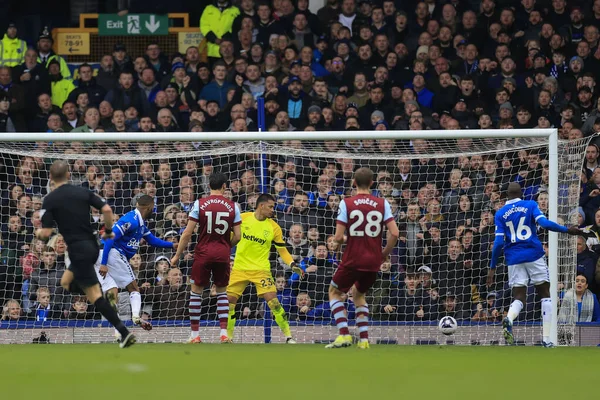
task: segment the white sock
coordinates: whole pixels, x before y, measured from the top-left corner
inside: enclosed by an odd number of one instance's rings
[[[130,299],[132,314],[132,318],[139,318],[140,316],[141,304],[141,296],[139,292],[131,292],[130,295]]]
[[[199,331],[191,331],[191,338],[193,339],[197,337],[199,337]]]
[[[512,323],[517,318],[523,307],[523,303],[519,300],[515,300],[511,303],[507,316]]]
[[[552,303],[551,298],[542,298],[541,301],[541,306],[543,326],[543,341],[549,344],[550,340],[550,336],[552,317]]]

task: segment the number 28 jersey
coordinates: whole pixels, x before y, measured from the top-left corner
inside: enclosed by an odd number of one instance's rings
[[[188,218],[198,224],[198,243],[195,249],[195,256],[204,258],[206,262],[225,263],[229,262],[231,247],[231,235],[233,227],[241,223],[241,218],[239,209],[236,203],[220,195],[212,195],[195,201],[192,209],[189,214]]]
[[[379,271],[382,260],[382,234],[385,226],[393,217],[390,204],[383,198],[365,194],[360,194],[340,201],[337,223],[346,226],[346,232],[347,240],[342,259],[341,267],[362,271]]]
[[[541,211],[535,201],[531,201],[518,199],[509,200],[495,215],[495,235],[504,237],[504,250],[505,260],[507,265],[514,265],[528,262],[532,262],[542,258],[545,254],[543,247],[537,235],[537,221],[545,216]]]

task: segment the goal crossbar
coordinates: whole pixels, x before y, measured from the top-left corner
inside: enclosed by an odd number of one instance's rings
[[[368,139],[379,140],[383,139],[406,140],[423,139],[428,140],[440,139],[527,138],[550,138],[558,133],[556,129],[517,129],[507,130],[491,129],[489,130],[459,130],[453,131],[439,130],[417,131],[325,131],[259,132],[132,132],[125,133],[111,132],[94,133],[82,132],[76,133],[72,132],[59,134],[55,133],[0,133],[0,141],[16,142],[39,141],[77,141],[90,142],[104,141],[108,142],[121,141],[142,142],[165,141],[269,141],[302,140],[312,141],[317,140],[355,140]]]

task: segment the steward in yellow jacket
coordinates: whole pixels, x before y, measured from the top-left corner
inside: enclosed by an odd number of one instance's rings
[[[235,18],[240,15],[240,11],[237,7],[232,5],[230,0],[215,0],[213,5],[208,5],[205,9],[201,16],[200,23],[200,29],[202,34],[208,42],[208,57],[221,58],[219,51],[220,44],[222,38],[232,39],[232,28]]]

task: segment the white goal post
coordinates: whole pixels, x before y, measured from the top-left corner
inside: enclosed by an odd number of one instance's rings
[[[279,147],[269,148],[271,144],[294,140],[298,140],[308,144],[302,152],[296,154],[318,157],[325,157],[325,153],[309,144],[324,141],[345,141],[349,142],[365,140],[373,141],[388,140],[407,143],[407,148],[413,145],[411,141],[420,139],[441,143],[436,151],[426,156],[432,158],[440,154],[449,157],[460,154],[453,145],[446,145],[449,141],[468,139],[480,141],[483,145],[472,149],[473,154],[501,154],[504,148],[517,152],[521,148],[540,146],[547,148],[547,167],[549,173],[547,187],[548,199],[548,218],[554,221],[563,219],[562,223],[567,223],[567,212],[559,213],[561,158],[569,156],[575,166],[577,156],[581,162],[587,140],[582,140],[574,144],[559,141],[557,129],[521,129],[501,130],[470,130],[448,131],[439,130],[423,131],[369,131],[307,132],[228,132],[124,133],[0,133],[0,153],[12,153],[22,156],[32,151],[25,146],[21,147],[21,143],[46,142],[86,142],[90,143],[105,142],[178,142],[195,143],[232,142],[248,144],[248,153],[262,152],[263,148],[267,154],[277,154]],[[574,269],[574,241],[566,240],[559,244],[558,233],[550,232],[548,236],[548,263],[551,282],[551,294],[553,309],[553,319],[551,335],[553,343],[558,343],[558,305],[559,263],[561,259],[563,269]],[[392,160],[417,157],[400,151],[390,155]],[[361,153],[360,149],[348,156],[356,159],[367,157],[370,153]],[[567,202],[565,209],[571,211],[573,204]],[[97,159],[106,159],[107,155],[96,154]],[[498,146],[501,141],[509,141],[509,145]],[[33,149],[32,154],[37,157],[42,156]],[[259,167],[259,173],[264,175],[265,169]],[[176,157],[178,153],[172,152],[167,156]],[[269,177],[261,176],[260,182]],[[159,152],[151,156],[162,156]],[[468,149],[461,150],[469,154]],[[260,154],[261,160],[266,154]],[[559,246],[562,252],[559,256]],[[570,259],[573,264],[568,265]],[[285,149],[285,143],[281,148]]]

